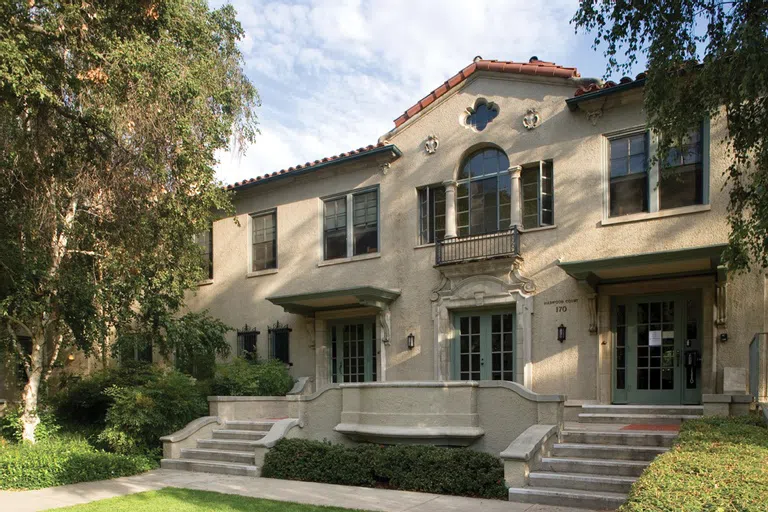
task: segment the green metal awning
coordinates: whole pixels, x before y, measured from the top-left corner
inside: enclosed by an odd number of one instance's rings
[[[727,244],[716,245],[615,257],[567,262],[558,261],[557,265],[570,276],[579,281],[588,283],[593,288],[600,284],[659,278],[682,277],[686,276],[716,274],[720,279],[724,278],[725,269],[721,263],[721,255]]]
[[[375,307],[382,310],[400,296],[400,290],[387,289],[370,286],[361,286],[350,288],[338,289],[316,292],[267,297],[268,301],[283,308],[285,312],[307,316],[313,316],[318,312],[364,307]]]

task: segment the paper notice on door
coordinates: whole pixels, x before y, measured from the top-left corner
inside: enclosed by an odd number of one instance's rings
[[[653,330],[649,332],[649,340],[648,345],[651,346],[661,346],[662,342],[662,331],[658,330],[658,331]]]
[[[674,331],[663,331],[662,336],[663,339],[673,339],[674,337]]]

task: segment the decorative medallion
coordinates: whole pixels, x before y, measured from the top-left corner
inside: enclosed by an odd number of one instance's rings
[[[428,136],[428,137],[424,145],[425,151],[429,154],[434,154],[437,150],[439,146],[439,140],[437,135],[432,134]]]
[[[540,120],[540,116],[538,112],[535,108],[529,108],[526,113],[523,117],[523,126],[528,130],[532,130],[539,126]]]

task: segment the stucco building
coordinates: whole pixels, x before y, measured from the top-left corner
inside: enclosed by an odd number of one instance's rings
[[[768,329],[768,289],[764,272],[729,275],[719,260],[728,236],[724,118],[707,120],[662,164],[654,161],[655,143],[645,126],[642,76],[616,84],[581,78],[576,69],[534,59],[524,63],[477,59],[401,115],[376,144],[231,185],[237,216],[218,220],[202,242],[211,257],[211,277],[189,299],[190,309],[207,309],[228,324],[249,331],[230,334],[234,351],[256,350],[259,357],[279,357],[290,363],[294,377],[311,376],[316,390],[337,382],[454,380],[511,380],[537,393],[565,393],[570,403],[700,404],[703,394],[723,392],[723,368],[747,368],[750,339]]]

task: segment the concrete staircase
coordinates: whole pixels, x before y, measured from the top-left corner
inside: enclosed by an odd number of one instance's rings
[[[161,459],[161,468],[170,469],[244,476],[259,476],[260,470],[255,464],[255,448],[260,440],[267,434],[276,421],[271,419],[260,421],[228,421],[224,423],[223,428],[214,430],[210,439],[197,439],[197,448],[183,448],[179,459]]]
[[[667,451],[677,436],[677,432],[653,430],[655,425],[678,425],[686,419],[699,417],[703,412],[701,407],[678,406],[674,407],[616,406],[589,405],[583,407],[580,423],[568,424],[551,450],[529,474],[526,487],[509,489],[509,501],[550,505],[565,505],[584,508],[610,510],[616,509],[624,503],[631,486],[655,457]],[[646,430],[620,430],[625,424],[648,425]]]
[[[686,420],[694,419],[703,415],[703,406],[665,405],[646,406],[642,405],[583,405],[579,418],[579,422],[596,423],[642,424],[679,424]]]

